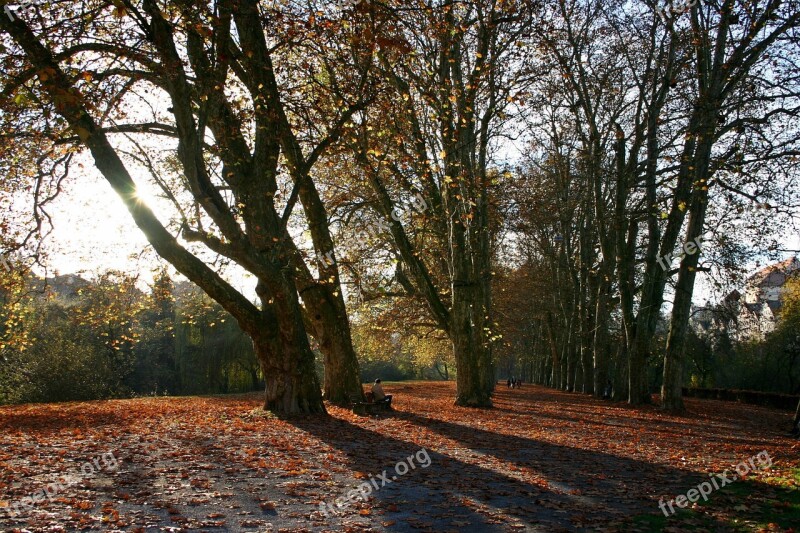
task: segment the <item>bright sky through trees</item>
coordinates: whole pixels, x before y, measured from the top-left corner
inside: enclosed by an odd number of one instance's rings
[[[141,280],[150,283],[152,272],[160,263],[156,255],[147,246],[146,239],[136,227],[121,201],[104,180],[99,177],[90,165],[85,165],[80,174],[76,173],[75,186],[68,188],[52,207],[55,225],[53,233],[46,246],[52,271],[60,274],[83,273],[90,277],[95,273],[111,269],[139,274]],[[139,180],[138,185],[145,202],[153,208],[162,220],[166,221],[169,206],[147,180]],[[698,303],[714,297],[705,275],[701,273],[695,298]],[[786,233],[780,245],[787,250],[800,250],[800,234]],[[247,274],[233,274],[234,268],[228,267],[228,276],[236,286],[250,291],[252,283],[245,281]],[[759,267],[754,263],[748,265],[748,270],[753,271]],[[762,266],[770,261],[761,260]],[[180,279],[180,275],[173,272]]]

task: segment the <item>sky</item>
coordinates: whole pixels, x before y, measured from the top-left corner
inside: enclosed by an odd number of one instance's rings
[[[134,225],[122,201],[113,191],[110,186],[95,175],[84,175],[54,203],[51,209],[55,226],[47,244],[49,258],[48,262],[53,271],[62,274],[101,271],[109,269],[128,271],[131,267],[131,256],[145,249],[147,242],[145,237]]]
[[[138,274],[141,288],[152,282],[153,274],[162,267],[166,265],[173,280],[186,280],[171,265],[158,257],[134,222],[123,202],[90,163],[84,165],[83,170],[71,183],[50,207],[49,211],[53,217],[55,227],[46,244],[48,275],[77,273],[88,280],[107,270],[117,270],[130,274]],[[169,221],[165,213],[171,213],[165,200],[158,197],[158,191],[149,187],[147,180],[138,179],[137,184],[140,197],[156,214],[165,226]],[[255,297],[254,282],[251,276],[234,268],[228,267],[224,277],[238,289],[251,298]]]

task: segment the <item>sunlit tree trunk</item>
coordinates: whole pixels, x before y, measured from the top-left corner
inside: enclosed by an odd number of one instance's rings
[[[454,293],[460,292],[467,293],[459,296],[454,294],[454,307],[451,315],[452,319],[451,336],[457,367],[457,394],[456,401],[457,405],[478,407],[491,405],[491,395],[492,389],[487,386],[490,379],[493,387],[494,379],[494,373],[490,354],[483,342],[483,336],[477,330],[483,322],[475,315],[483,312],[483,307],[480,302],[476,302],[471,292],[477,292],[474,288],[464,287],[454,288]]]

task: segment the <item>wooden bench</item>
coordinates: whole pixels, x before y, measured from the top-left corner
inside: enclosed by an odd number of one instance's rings
[[[364,417],[372,414],[377,414],[388,410],[389,405],[386,402],[362,401],[360,396],[355,394],[350,396],[350,400],[354,413]]]

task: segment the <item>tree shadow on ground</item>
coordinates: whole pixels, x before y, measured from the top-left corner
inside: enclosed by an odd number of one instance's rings
[[[558,422],[590,426],[599,426],[599,431],[605,426],[626,428],[632,431],[639,431],[645,424],[649,433],[668,436],[676,434],[702,434],[704,438],[740,446],[747,446],[759,451],[765,447],[775,445],[775,439],[785,438],[790,419],[779,411],[750,405],[744,413],[735,402],[716,402],[686,398],[687,411],[678,414],[662,412],[656,405],[634,407],[622,402],[612,402],[604,401],[582,393],[568,393],[564,391],[544,389],[538,386],[532,386],[528,389],[518,390],[499,389],[495,394],[495,411],[518,416],[531,416],[538,420],[549,419]],[[536,408],[543,404],[557,404],[557,411]],[[713,420],[707,417],[708,407],[713,407]]]
[[[502,434],[434,419],[410,412],[396,411],[388,415],[397,424],[408,428],[408,439],[391,438],[368,426],[387,422],[364,418],[364,426],[336,418],[328,420],[298,419],[290,422],[339,450],[353,470],[377,477],[385,470],[392,475],[395,464],[426,446],[431,459],[430,468],[413,470],[372,494],[377,512],[385,514],[385,523],[393,531],[410,531],[419,528],[455,528],[466,531],[500,531],[514,524],[531,530],[568,531],[618,522],[637,514],[659,512],[656,494],[678,494],[696,485],[703,478],[691,472],[621,457]],[[464,445],[436,447],[417,438],[419,428],[425,428],[449,443],[454,441]],[[345,494],[331,494],[333,500]],[[353,488],[363,481],[353,480]]]

